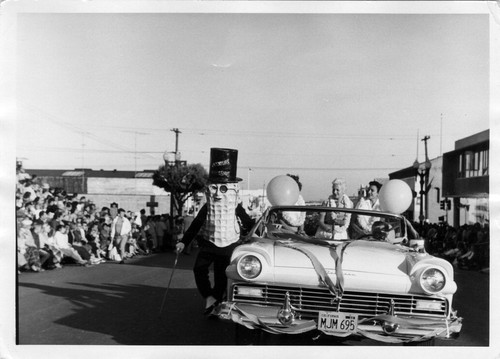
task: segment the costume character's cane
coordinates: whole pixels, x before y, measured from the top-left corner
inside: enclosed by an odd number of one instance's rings
[[[179,251],[176,251],[176,255],[174,263],[170,277],[165,293],[163,299],[160,311],[160,316],[162,314],[165,302],[172,280],[176,267],[179,255]]]

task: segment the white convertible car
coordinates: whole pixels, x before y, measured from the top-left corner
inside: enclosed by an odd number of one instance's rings
[[[274,333],[298,334],[308,332],[339,337],[360,336],[387,343],[434,343],[434,338],[447,339],[456,338],[461,330],[461,320],[453,309],[453,294],[457,291],[452,264],[425,252],[422,239],[418,239],[407,221],[400,214],[314,206],[273,206],[267,210],[254,227],[244,243],[236,248],[226,272],[229,279],[227,300],[220,305],[217,312],[219,318],[229,320],[249,328]],[[375,220],[372,231],[357,239],[349,239],[350,228],[335,228],[329,236],[318,229],[320,218],[348,218],[352,224],[358,215]],[[297,229],[288,227],[282,219],[293,214],[305,217],[304,225]]]

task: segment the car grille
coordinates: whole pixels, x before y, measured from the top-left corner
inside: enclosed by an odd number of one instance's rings
[[[448,303],[446,299],[426,296],[354,291],[345,291],[339,303],[334,301],[334,297],[327,288],[291,287],[285,286],[265,285],[246,283],[238,283],[233,285],[232,292],[233,301],[243,303],[249,303],[263,305],[282,306],[287,291],[289,293],[292,306],[298,311],[301,318],[316,318],[319,311],[336,311],[357,314],[361,317],[369,317],[388,313],[392,301],[394,301],[394,315],[407,315],[427,317],[446,317],[448,310]],[[440,302],[439,309],[417,309],[417,302]],[[249,295],[241,293],[243,287],[256,289],[258,294]]]

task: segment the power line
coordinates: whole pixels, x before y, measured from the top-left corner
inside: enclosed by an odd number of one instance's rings
[[[85,153],[96,153],[123,154],[127,153],[148,154],[163,154],[164,151],[149,150],[143,151],[123,150],[114,150],[94,149],[86,148]],[[19,149],[27,151],[39,151],[62,152],[81,152],[81,149],[76,148],[60,147],[30,147],[18,146]],[[273,153],[272,157],[310,157],[312,156],[316,158],[326,157],[330,158],[332,155],[321,153],[320,154],[314,153],[309,154],[304,152],[296,153]],[[245,156],[269,156],[269,153],[257,152],[245,152]],[[407,157],[407,154],[377,154],[377,157]],[[367,154],[343,154],[342,157],[357,157],[366,158]],[[208,151],[191,151],[187,150],[182,153],[191,153],[204,154]]]
[[[85,130],[73,124],[59,119],[55,116],[44,111],[40,109],[35,106],[26,104],[22,104],[22,106],[33,112],[38,115],[41,116],[50,122],[78,134],[86,134],[92,139],[97,142],[112,148],[120,149],[122,151],[128,151],[129,149],[125,146],[118,144],[114,143],[107,138],[103,138]]]
[[[373,134],[366,135],[358,134],[351,134],[345,133],[341,134],[323,133],[308,133],[296,131],[290,131],[286,132],[280,131],[249,131],[221,130],[213,128],[208,129],[198,128],[176,128],[172,130],[177,130],[192,136],[235,136],[254,137],[293,138],[322,138],[327,139],[350,140],[370,139],[373,140],[405,140],[412,139],[414,135],[386,134],[381,135]],[[117,131],[121,131],[133,133],[138,131],[147,132],[142,134],[158,135],[159,132],[173,131],[164,128],[146,127],[131,127],[115,125],[111,126],[102,124],[94,125],[86,122],[85,128],[91,128],[108,129]],[[68,122],[59,120],[55,123],[61,126],[72,127],[78,128]],[[34,108],[33,105],[22,105],[27,108]],[[44,111],[37,109],[38,113]]]
[[[406,135],[376,135],[372,134],[368,135],[352,134],[346,134],[316,133],[295,132],[271,131],[234,131],[210,129],[183,129],[184,133],[187,134],[202,136],[224,136],[228,135],[235,136],[253,137],[292,138],[308,138],[306,139],[316,138],[350,140],[370,139],[375,140],[406,140],[412,138],[412,136]]]

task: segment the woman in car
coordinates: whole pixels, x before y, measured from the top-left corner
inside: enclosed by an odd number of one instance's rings
[[[351,215],[346,213],[337,214],[333,212],[325,212],[320,215],[318,223],[319,225],[316,233],[316,237],[328,239],[347,239],[349,238],[347,230],[350,224],[351,219]],[[346,181],[342,178],[337,178],[332,183],[332,193],[322,205],[327,207],[346,208],[353,208],[353,203],[345,193],[346,189]]]
[[[380,205],[378,197],[382,184],[377,181],[370,181],[369,185],[366,198],[362,197],[358,203],[355,209],[363,209],[367,210],[380,211]],[[380,219],[377,217],[357,215],[353,220],[351,226],[351,237],[355,239],[368,234],[372,232],[372,224]]]

